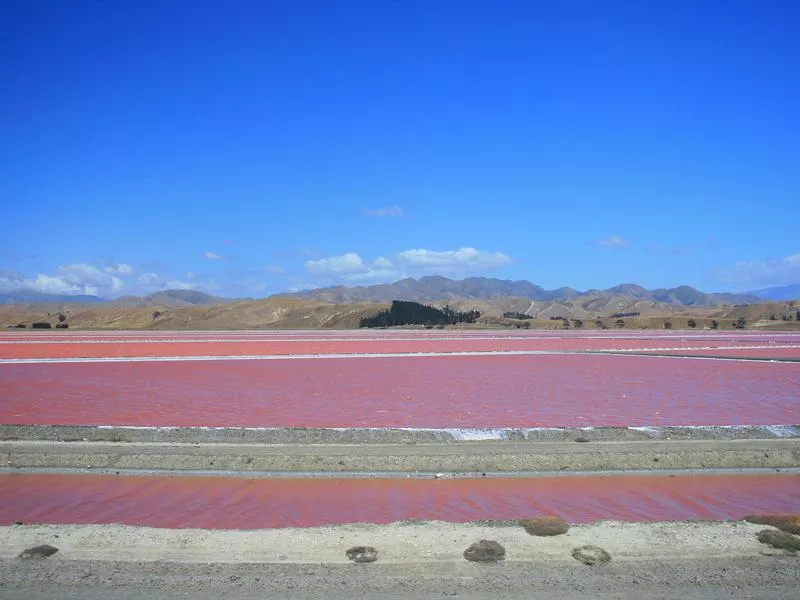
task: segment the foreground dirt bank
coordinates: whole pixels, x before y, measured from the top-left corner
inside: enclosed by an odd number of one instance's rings
[[[800,577],[800,558],[771,549],[756,541],[756,535],[764,526],[738,522],[629,524],[612,522],[573,527],[564,535],[544,538],[531,536],[515,524],[457,524],[434,522],[249,531],[169,530],[116,526],[16,526],[0,528],[0,581],[3,597],[117,598],[186,597],[282,598],[499,597],[586,598],[718,598],[731,597],[794,598]],[[466,547],[481,538],[499,541],[506,549],[506,560],[496,564],[468,564],[461,555]],[[611,554],[612,562],[601,566],[585,566],[572,558],[570,549],[589,544],[602,547]],[[347,548],[362,544],[376,547],[379,561],[368,564],[350,564],[345,555]],[[17,559],[16,555],[29,546],[47,543],[60,549],[49,559]]]

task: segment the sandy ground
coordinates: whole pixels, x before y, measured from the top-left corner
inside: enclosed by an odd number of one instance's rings
[[[504,597],[571,598],[795,598],[800,579],[800,558],[761,545],[754,537],[764,526],[738,522],[708,522],[636,524],[609,522],[574,527],[565,535],[549,538],[529,536],[519,525],[507,523],[459,524],[432,522],[248,531],[174,530],[117,526],[13,526],[0,528],[0,598],[181,598],[357,598],[428,597],[491,598]],[[478,539],[495,539],[507,549],[506,561],[495,564],[470,564],[461,557],[464,549]],[[610,564],[588,567],[571,558],[571,549],[588,544],[600,546],[612,555]],[[349,547],[364,544],[378,549],[378,562],[353,565],[344,555]],[[49,543],[60,551],[49,559],[16,559],[24,548]]]

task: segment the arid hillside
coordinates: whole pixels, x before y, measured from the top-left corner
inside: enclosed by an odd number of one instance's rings
[[[129,308],[99,305],[12,305],[0,306],[0,326],[7,327],[25,324],[29,329],[34,322],[48,322],[54,327],[62,321],[72,329],[102,329],[209,330],[275,328],[357,328],[361,317],[373,314],[385,306],[372,304],[338,305],[294,299],[266,299],[266,300],[231,302],[210,306],[189,306],[173,308],[156,305],[145,307]]]
[[[228,330],[268,328],[272,329],[357,328],[362,317],[371,316],[389,305],[372,303],[337,304],[291,298],[272,298],[260,300],[245,300],[214,305],[122,307],[105,304],[88,304],[8,305],[0,306],[0,327],[7,328],[22,325],[29,329],[36,322],[48,323],[54,328],[59,324],[68,325],[70,329]],[[577,298],[552,302],[537,302],[524,298],[499,298],[488,300],[460,300],[430,303],[439,307],[447,305],[458,311],[478,310],[482,313],[479,322],[469,327],[520,327],[537,329],[670,328],[709,328],[730,329],[743,324],[748,328],[800,328],[799,316],[800,303],[773,302],[735,307],[686,307],[649,300],[632,300],[628,297],[611,296],[601,299]]]

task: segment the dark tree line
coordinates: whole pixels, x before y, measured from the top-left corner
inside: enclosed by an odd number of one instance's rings
[[[516,319],[520,319],[524,320],[529,319],[533,319],[532,316],[525,313],[515,312],[503,312],[503,318]]]
[[[636,317],[640,316],[641,312],[619,312],[611,315],[609,318],[615,319],[620,318],[632,317]]]
[[[454,311],[447,306],[442,309],[409,301],[393,301],[390,309],[382,311],[372,317],[363,317],[360,321],[360,327],[385,327],[407,325],[453,325],[459,323],[475,323],[480,316],[480,312],[475,310],[466,312]]]

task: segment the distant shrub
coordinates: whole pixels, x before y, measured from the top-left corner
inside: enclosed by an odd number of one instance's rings
[[[58,315],[58,319],[59,323],[63,323],[67,318],[65,314],[59,313]]]
[[[614,318],[612,319],[627,317],[636,317],[640,316],[641,312],[619,312],[611,315],[609,318]]]
[[[734,327],[740,329],[744,329],[746,324],[746,322],[744,318],[743,317],[739,317],[734,323]]]
[[[18,324],[14,327],[17,328],[25,328],[27,327],[26,324]]]
[[[625,326],[625,323],[623,319],[617,319],[615,322],[615,327],[622,328],[626,327]]]
[[[62,322],[55,325],[57,326],[54,327],[61,329],[65,329],[69,328],[69,324],[67,323]]]
[[[671,322],[669,321],[665,321],[664,324],[664,328],[667,329],[672,329],[673,326]]]
[[[711,329],[718,329],[719,325],[719,324],[717,320],[712,320],[710,325]]]
[[[692,328],[696,328],[697,324],[695,320],[693,319],[689,319],[689,320],[687,323],[688,327]]]
[[[51,323],[45,322],[34,322],[31,327],[33,328],[40,329],[51,329],[52,327]]]

